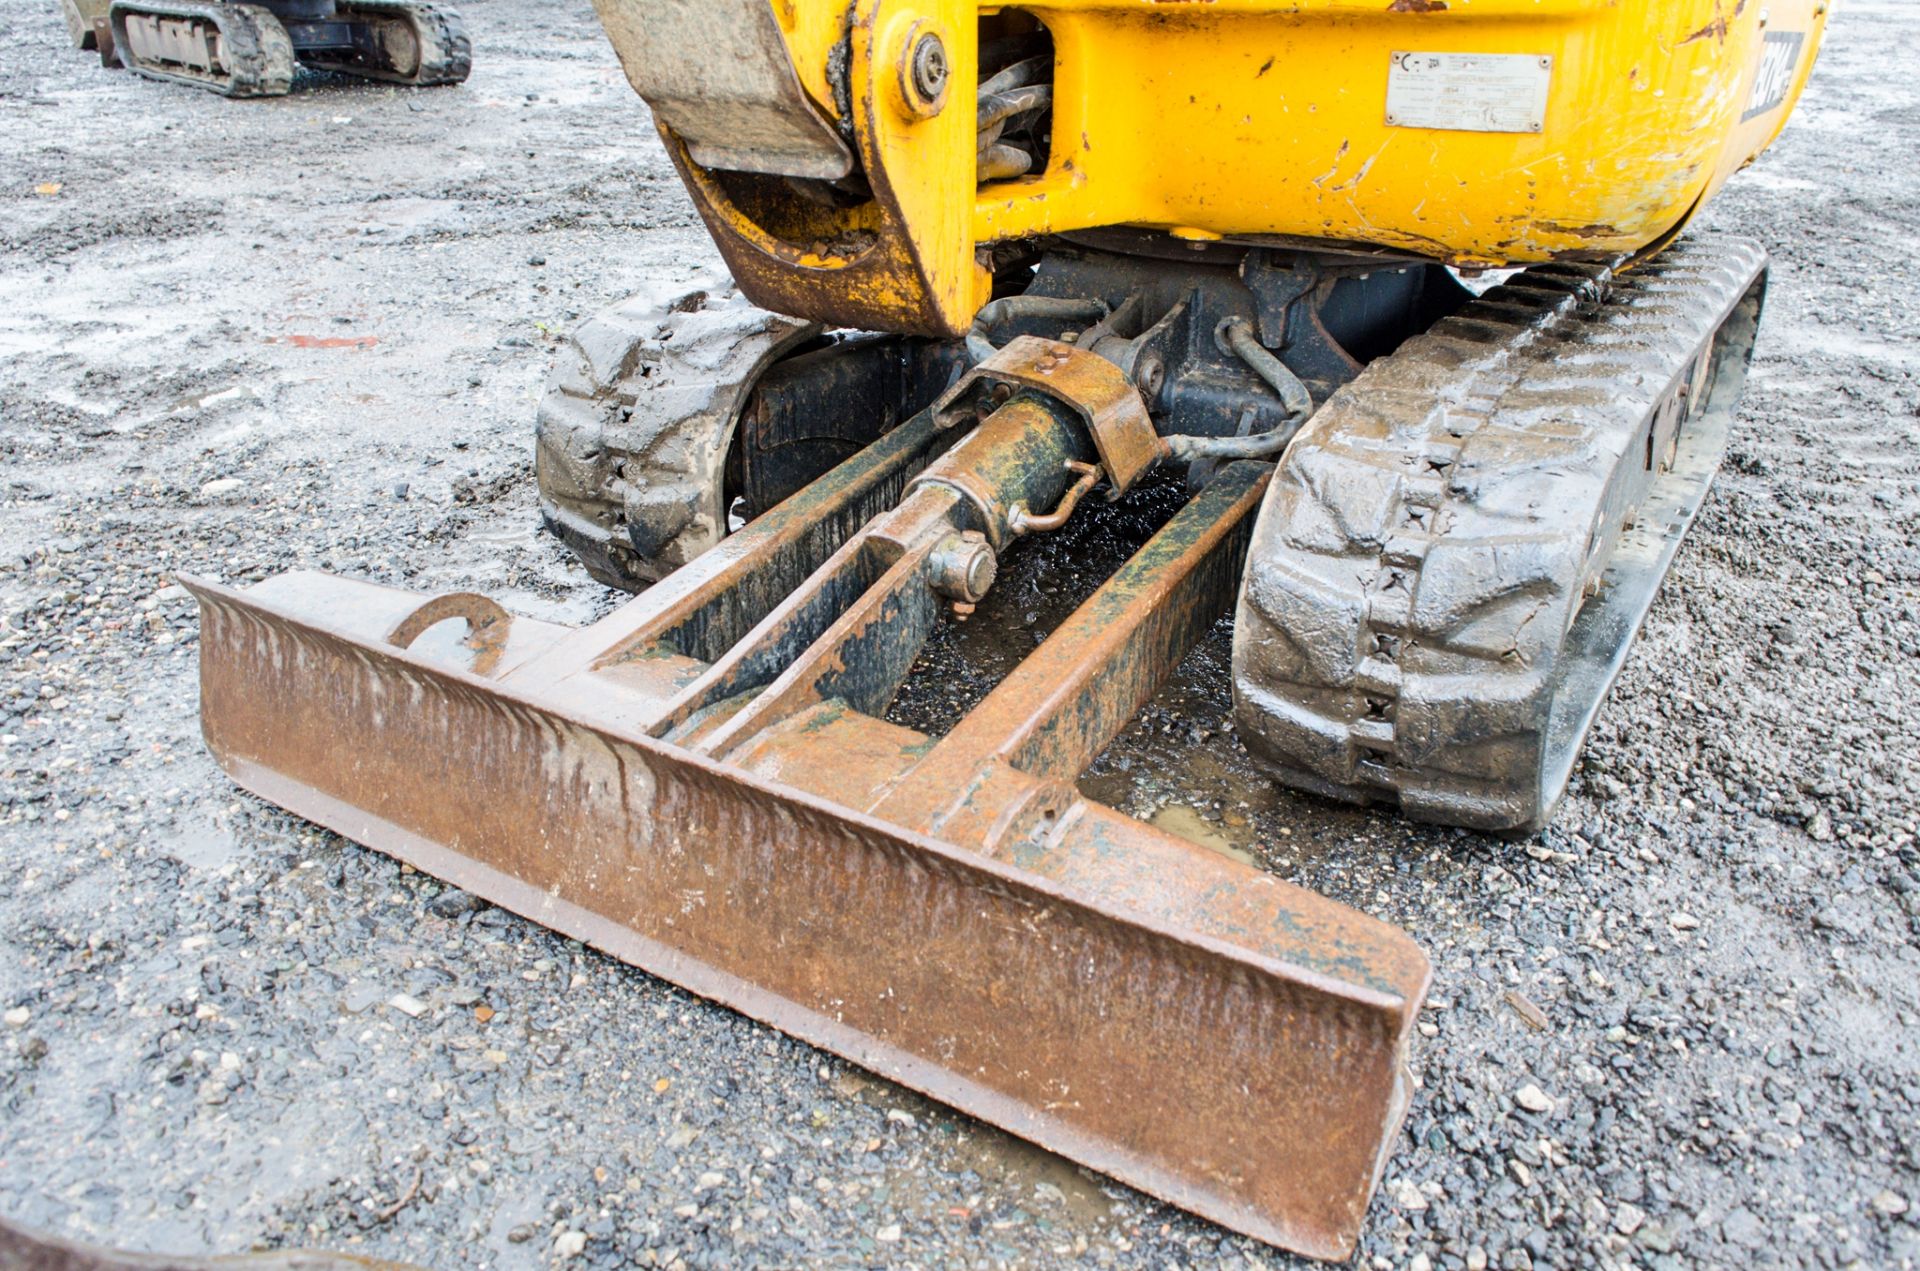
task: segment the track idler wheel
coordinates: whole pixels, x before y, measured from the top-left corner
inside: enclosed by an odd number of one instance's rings
[[[148,78],[195,85],[232,97],[280,96],[290,91],[296,61],[292,43],[282,23],[266,8],[254,5],[215,3],[181,3],[174,0],[117,0],[108,13],[114,48],[125,66]]]
[[[1394,801],[1413,818],[1498,831],[1541,827],[1562,795],[1580,746],[1718,465],[1752,345],[1764,282],[1765,252],[1743,239],[1694,237],[1616,279],[1599,267],[1544,266],[1530,269],[1376,362],[1328,401],[1296,438],[1277,470],[1255,531],[1237,615],[1233,666],[1238,731],[1285,784],[1348,801]]]
[[[357,37],[355,50],[347,55],[315,53],[304,59],[316,68],[410,86],[448,85],[464,82],[471,72],[471,45],[461,16],[453,10],[407,0],[344,0],[336,6],[337,17],[355,23]]]

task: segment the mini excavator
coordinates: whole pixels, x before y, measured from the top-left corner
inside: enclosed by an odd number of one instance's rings
[[[1445,824],[1516,833],[1542,826],[1720,459],[1759,319],[1767,258],[1755,242],[1684,231],[1717,189],[1775,138],[1804,84],[1825,27],[1822,0],[1226,0],[1206,5],[1070,0],[1026,6],[926,0],[596,0],[602,20],[731,276],[633,298],[579,329],[539,411],[536,464],[545,521],[599,579],[640,594],[581,629],[515,616],[480,594],[423,595],[307,572],[238,590],[200,580],[204,734],[239,783],[352,838],[1224,1226],[1321,1259],[1349,1256],[1410,1098],[1406,1048],[1431,970],[1405,932],[1084,797],[1077,779],[1221,615],[1233,613],[1232,690],[1240,739],[1284,784]],[[1012,553],[1150,481],[1172,482],[1180,507],[1062,623],[948,728],[923,732],[891,711],[932,632],[975,611]]]
[[[256,0],[252,4],[220,0],[59,0],[74,48],[97,50],[104,66],[124,66],[147,78],[195,85],[229,97],[280,96],[290,91],[297,64],[412,87],[463,83],[471,70],[470,42],[458,12],[417,0]]]

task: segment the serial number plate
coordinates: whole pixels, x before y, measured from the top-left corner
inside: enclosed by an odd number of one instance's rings
[[[1543,128],[1553,65],[1551,56],[1512,54],[1397,52],[1392,53],[1387,90],[1385,122],[1390,126],[1427,129],[1538,134]]]

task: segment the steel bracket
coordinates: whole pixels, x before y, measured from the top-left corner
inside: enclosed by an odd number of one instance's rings
[[[1091,436],[1113,499],[1125,493],[1160,457],[1160,442],[1143,397],[1124,372],[1106,358],[1067,343],[1038,336],[1019,336],[968,372],[935,403],[935,411],[946,423],[981,413],[982,397],[991,408],[1016,389],[1031,389],[1063,405],[1082,422]]]

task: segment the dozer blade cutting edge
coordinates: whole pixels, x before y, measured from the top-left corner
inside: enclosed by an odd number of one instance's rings
[[[1269,468],[1231,463],[946,736],[931,738],[882,719],[940,605],[981,582],[982,551],[1000,546],[1005,507],[1053,507],[1092,452],[1073,415],[1020,393],[967,434],[926,410],[608,617],[579,630],[515,616],[472,594],[432,597],[300,571],[241,590],[183,578],[202,606],[202,717],[208,744],[237,782],[261,796],[491,901],[1222,1225],[1317,1258],[1347,1257],[1407,1106],[1406,1043],[1431,975],[1423,952],[1399,929],[1080,797],[1072,783],[1231,602]],[[952,530],[986,506],[986,533]]]

